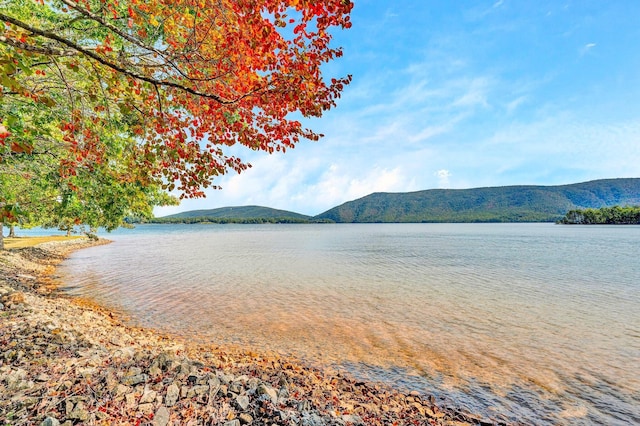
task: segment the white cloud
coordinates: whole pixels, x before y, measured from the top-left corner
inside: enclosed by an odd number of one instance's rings
[[[443,169],[437,171],[433,174],[437,177],[438,183],[438,188],[446,189],[444,188],[450,188],[450,182],[449,178],[452,176],[449,170]]]
[[[323,205],[328,206],[325,209],[349,200],[360,198],[374,192],[384,192],[403,191],[406,184],[405,179],[399,167],[391,170],[377,167],[370,170],[365,174],[353,173],[353,170],[348,170],[342,165],[332,164],[325,174],[323,174],[316,184],[308,186],[299,195],[306,198],[311,197],[316,197]]]
[[[596,45],[595,43],[587,43],[589,44],[585,44],[580,51],[580,56],[583,56],[590,52]]]

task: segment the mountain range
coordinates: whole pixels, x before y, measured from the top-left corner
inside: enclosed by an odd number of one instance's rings
[[[313,217],[293,212],[257,206],[227,207],[209,210],[195,210],[154,219],[154,222],[200,222],[204,221],[223,222],[326,222],[349,223],[414,222],[553,222],[562,218],[569,210],[602,207],[640,205],[640,178],[621,178],[597,180],[574,184],[554,186],[541,186],[525,185],[463,189],[434,189],[403,193],[373,193],[362,198],[344,203]]]

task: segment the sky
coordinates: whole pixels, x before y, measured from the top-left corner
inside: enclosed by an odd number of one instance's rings
[[[559,185],[605,178],[640,177],[640,0],[535,0],[446,1],[436,0],[356,0],[352,14],[353,28],[333,32],[335,45],[344,47],[344,56],[323,67],[327,78],[353,74],[353,82],[344,91],[336,107],[319,118],[303,121],[306,126],[326,136],[318,142],[302,141],[294,150],[270,155],[242,149],[234,152],[253,167],[239,175],[231,172],[215,181],[223,190],[209,190],[205,199],[183,200],[180,206],[155,208],[156,217],[189,210],[248,205],[259,205],[313,215],[374,192],[406,192],[437,188],[466,188],[513,185]]]

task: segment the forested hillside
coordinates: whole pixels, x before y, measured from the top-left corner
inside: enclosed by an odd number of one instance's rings
[[[295,223],[308,222],[312,217],[289,211],[275,209],[259,206],[238,206],[236,207],[228,207],[206,210],[194,210],[158,218],[153,219],[151,223],[197,223],[204,222],[227,223]]]
[[[559,220],[570,210],[579,209],[608,207],[616,205],[624,206],[640,204],[640,179],[635,178],[599,180],[569,185],[553,186],[513,186],[466,189],[437,189],[406,193],[375,193],[354,201],[348,202],[318,215],[315,219],[323,219],[338,222],[551,222]]]

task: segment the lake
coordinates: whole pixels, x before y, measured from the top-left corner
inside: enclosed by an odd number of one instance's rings
[[[313,224],[309,225],[146,225],[105,235],[115,243],[76,252],[58,268],[69,294],[90,298],[126,314],[132,323],[206,343],[242,345],[248,349],[274,351],[313,363],[340,367],[363,379],[385,382],[395,387],[429,393],[446,400],[449,405],[480,414],[489,419],[530,424],[640,424],[640,226],[565,226],[546,224]]]

